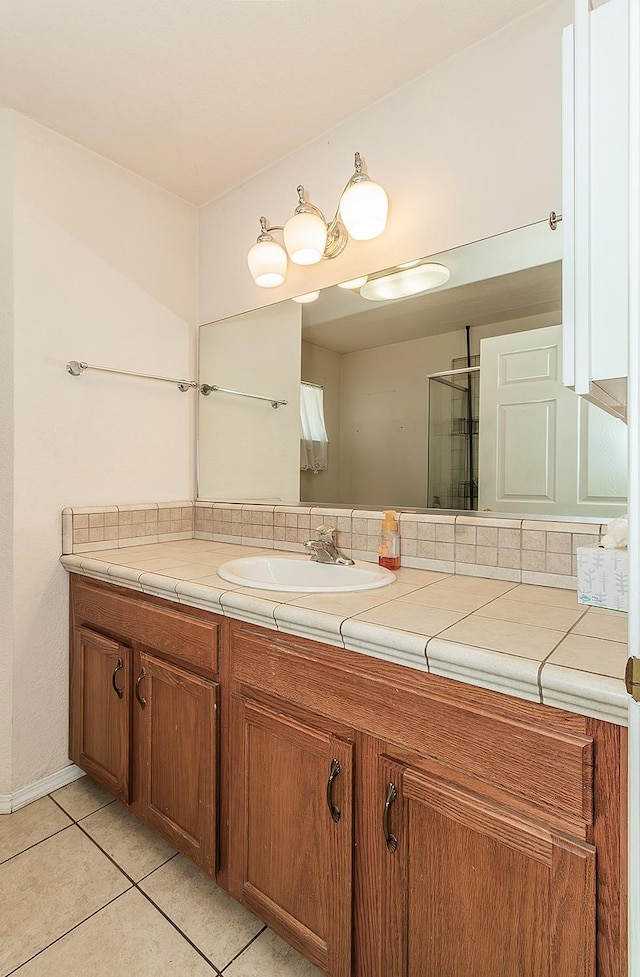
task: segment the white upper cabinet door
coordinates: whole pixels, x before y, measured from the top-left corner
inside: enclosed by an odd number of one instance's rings
[[[575,24],[565,29],[563,39],[563,197],[564,241],[563,272],[564,383],[613,412],[623,414],[617,403],[626,403],[625,385],[613,382],[628,375],[628,320],[629,189],[628,184],[629,106],[629,0],[609,0],[591,11],[589,0],[575,0]]]

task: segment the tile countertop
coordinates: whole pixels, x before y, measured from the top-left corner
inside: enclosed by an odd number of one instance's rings
[[[503,693],[626,726],[628,701],[623,679],[627,655],[627,614],[578,605],[575,591],[482,578],[405,568],[396,571],[396,582],[384,588],[350,593],[306,594],[252,589],[231,584],[217,575],[216,568],[229,559],[265,553],[274,556],[274,550],[199,540],[183,540],[61,556],[62,565],[70,571],[294,635],[305,637]]]

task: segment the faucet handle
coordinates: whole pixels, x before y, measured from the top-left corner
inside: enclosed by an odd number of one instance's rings
[[[334,542],[335,536],[335,527],[323,524],[317,527],[315,529],[317,540],[323,542]]]

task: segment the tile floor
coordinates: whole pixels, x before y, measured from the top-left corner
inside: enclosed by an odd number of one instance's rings
[[[102,789],[85,777],[9,815],[0,816],[0,976],[16,973],[20,977],[209,977],[220,973],[228,977],[321,977],[320,973],[215,884],[174,851]]]

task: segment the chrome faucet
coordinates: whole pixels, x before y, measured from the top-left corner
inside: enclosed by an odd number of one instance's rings
[[[351,559],[342,555],[335,544],[335,528],[327,526],[321,526],[316,529],[316,538],[308,540],[303,543],[304,547],[312,552],[311,560],[314,561],[327,564],[346,565],[354,565],[354,561]]]

